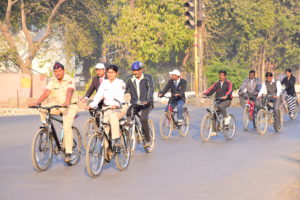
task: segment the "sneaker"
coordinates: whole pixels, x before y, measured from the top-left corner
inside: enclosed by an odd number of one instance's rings
[[[114,143],[113,148],[114,152],[119,153],[121,148],[119,147],[121,146],[120,139],[118,138],[116,139],[114,139],[113,145]]]
[[[229,116],[228,116],[224,118],[224,125],[226,126],[230,124],[231,117]]]
[[[217,136],[217,133],[213,131],[212,133],[211,131],[211,136]]]
[[[144,145],[144,147],[150,147],[151,146],[151,142],[150,141],[146,141]]]
[[[183,125],[184,123],[185,122],[181,119],[178,119],[177,124],[179,125]]]
[[[72,158],[72,154],[65,154],[65,159],[63,160],[67,163],[70,163],[72,159],[70,158]]]

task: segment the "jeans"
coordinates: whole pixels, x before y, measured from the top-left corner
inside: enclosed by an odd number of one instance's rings
[[[177,117],[179,120],[183,120],[183,107],[185,103],[182,99],[178,99],[180,100],[173,100],[169,102],[169,103],[173,110],[177,105],[178,114],[177,112]],[[165,107],[165,112],[168,112],[168,106]]]

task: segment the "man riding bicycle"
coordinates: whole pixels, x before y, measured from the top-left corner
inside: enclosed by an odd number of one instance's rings
[[[117,78],[118,72],[118,67],[114,65],[109,65],[106,70],[107,70],[107,77],[100,86],[92,102],[90,103],[88,108],[96,108],[101,100],[104,100],[103,108],[111,108],[111,110],[107,110],[104,114],[104,121],[108,121],[110,124],[114,148],[117,153],[120,147],[120,136],[121,136],[119,120],[125,116],[128,106],[125,105],[124,95],[125,91],[125,84],[123,80]],[[122,108],[119,107],[122,106]]]
[[[60,105],[67,108],[53,109],[51,110],[51,114],[57,115],[62,114],[63,120],[63,126],[64,134],[63,145],[65,148],[65,162],[71,162],[73,142],[72,125],[75,117],[77,113],[78,105],[77,106],[78,99],[75,88],[75,80],[70,75],[65,74],[64,67],[61,63],[57,62],[53,65],[53,70],[55,77],[51,79],[43,93],[37,101],[30,104],[30,106],[34,106],[39,105],[51,94],[51,102],[48,103],[51,105]],[[45,124],[46,122],[46,116],[47,114],[45,110],[40,110],[40,115],[42,123]]]
[[[241,106],[244,107],[245,105],[246,100],[248,96],[249,95],[250,95],[254,97],[254,102],[259,92],[261,87],[261,83],[259,79],[255,77],[256,73],[254,70],[250,70],[252,71],[249,71],[249,78],[245,79],[239,91],[239,98]]]
[[[220,71],[219,72],[219,81],[216,82],[206,91],[204,93],[205,96],[211,96],[214,92],[215,94],[216,102],[215,106],[219,109],[223,117],[224,123],[226,125],[228,125],[230,122],[230,117],[227,113],[225,109],[231,105],[232,97],[232,85],[231,81],[227,80],[227,72],[223,70],[222,70]]]
[[[269,101],[273,103],[273,105],[275,112],[276,116],[279,116],[279,108],[281,100],[280,97],[282,89],[281,90],[281,85],[280,81],[274,79],[273,77],[273,73],[271,72],[266,72],[265,77],[266,77],[266,81],[263,83],[257,98],[259,99],[263,96],[261,95],[270,95],[272,96]],[[259,103],[260,107],[262,107],[261,103]]]
[[[176,105],[177,107],[178,112],[177,115],[178,121],[178,125],[182,125],[184,124],[183,117],[183,107],[185,103],[186,97],[185,98],[185,93],[187,86],[187,81],[184,79],[180,77],[180,71],[176,69],[168,73],[172,76],[171,77],[164,89],[158,94],[159,97],[163,97],[170,89],[171,91],[170,106],[174,109]],[[168,107],[166,107],[164,112],[168,112]]]
[[[131,98],[130,103],[132,104],[136,104],[139,102],[143,104],[137,108],[136,112],[141,112],[141,116],[140,118],[145,138],[146,141],[145,146],[150,146],[149,125],[148,121],[149,115],[151,111],[153,108],[153,100],[154,86],[152,76],[149,74],[143,74],[142,63],[138,61],[132,64],[131,69],[133,74],[128,76],[126,80],[126,93],[130,93]]]

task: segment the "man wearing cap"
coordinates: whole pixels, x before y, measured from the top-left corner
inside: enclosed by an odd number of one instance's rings
[[[78,106],[77,103],[78,99],[75,88],[75,80],[70,75],[65,74],[64,67],[61,63],[57,62],[53,65],[53,70],[55,77],[51,79],[43,93],[37,101],[30,104],[30,106],[40,105],[51,93],[51,102],[46,106],[55,105],[60,105],[67,108],[53,109],[51,110],[51,114],[57,115],[62,113],[63,121],[64,137],[63,141],[63,145],[65,149],[65,162],[70,162],[71,160],[73,143],[72,126],[75,117],[77,113]],[[46,110],[40,110],[40,115],[43,125],[46,121]]]
[[[171,95],[170,104],[173,109],[174,109],[177,104],[177,108],[178,112],[177,114],[178,120],[178,124],[181,125],[184,123],[182,115],[183,113],[183,107],[185,103],[186,97],[185,98],[185,93],[187,86],[187,81],[184,79],[180,78],[180,71],[176,69],[168,73],[171,75],[171,79],[170,79],[165,87],[158,95],[159,97],[163,97],[170,89],[171,91]],[[168,107],[166,107],[165,110],[166,113],[168,111]]]
[[[99,63],[95,65],[96,76],[93,77],[92,80],[91,84],[85,95],[84,99],[82,100],[87,101],[94,92],[95,91],[97,92],[99,87],[104,80],[106,79],[105,74],[105,67],[103,63]],[[98,106],[99,107],[103,106],[102,105],[102,101],[101,101]]]
[[[126,80],[126,92],[130,94],[131,98],[130,103],[132,104],[136,104],[139,102],[145,105],[138,107],[138,111],[137,109],[136,112],[141,112],[141,117],[140,119],[142,124],[146,142],[144,146],[150,146],[149,126],[148,122],[148,118],[150,113],[153,108],[153,100],[154,86],[152,76],[149,74],[143,74],[142,63],[138,61],[133,63],[131,69],[133,73],[133,74],[128,76]]]

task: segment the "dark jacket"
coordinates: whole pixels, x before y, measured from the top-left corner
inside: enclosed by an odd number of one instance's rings
[[[216,93],[215,97],[218,98],[222,97],[227,96],[227,100],[232,100],[232,83],[228,80],[226,79],[221,88],[221,82],[220,80],[214,83],[204,94],[208,96],[213,95],[211,94]]]
[[[296,96],[295,87],[296,78],[292,75],[290,79],[288,81],[288,77],[285,77],[281,82],[281,84],[285,85],[285,89],[288,95],[295,96]]]
[[[97,91],[100,85],[100,81],[98,76],[94,76],[92,79],[91,85],[90,86],[85,95],[85,96],[89,98],[93,93],[94,91],[98,92]],[[103,78],[106,79],[106,77]]]
[[[185,93],[187,86],[187,81],[184,79],[180,79],[180,81],[176,89],[173,79],[170,79],[165,87],[160,93],[160,94],[165,95],[170,89],[171,91],[171,100],[183,99],[184,101],[186,100]],[[181,96],[175,96],[175,94],[179,94]]]
[[[126,79],[126,93],[130,93],[131,98],[130,102],[134,104],[135,103],[137,103],[137,101],[141,101],[142,102],[146,101],[150,103],[153,103],[154,85],[152,76],[149,74],[143,74],[144,77],[142,79],[139,84],[140,94],[140,98],[138,98],[137,88],[134,75],[129,75]]]

